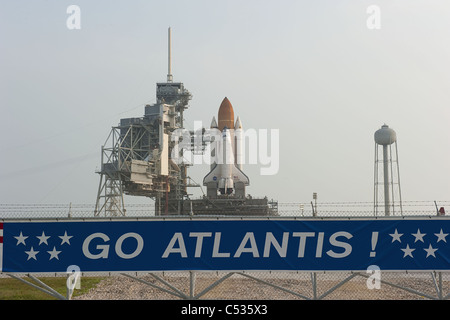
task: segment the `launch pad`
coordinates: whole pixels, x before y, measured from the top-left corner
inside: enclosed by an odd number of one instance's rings
[[[239,198],[232,196],[218,196],[215,198],[209,198],[206,196],[201,199],[189,200],[185,202],[189,205],[188,208],[191,211],[186,211],[182,214],[186,214],[200,216],[256,216],[278,216],[278,201],[270,200],[266,197],[262,198],[253,198],[249,196],[245,198]]]
[[[239,118],[234,123],[234,111],[228,99],[223,100],[218,113],[218,126],[214,118],[210,128],[220,132],[215,141],[207,141],[204,137],[205,129],[202,130],[201,146],[195,145],[194,141],[196,132],[190,132],[190,152],[197,154],[205,152],[205,144],[214,144],[214,154],[211,154],[211,170],[204,178],[203,185],[207,187],[207,194],[199,199],[190,199],[187,187],[201,187],[188,176],[187,169],[193,164],[172,158],[173,154],[177,154],[177,147],[174,135],[177,130],[184,130],[184,113],[192,96],[182,82],[173,82],[171,66],[171,29],[169,28],[169,58],[167,82],[156,83],[156,104],[146,105],[143,117],[120,119],[119,125],[112,128],[102,149],[101,158],[100,180],[94,215],[114,217],[126,215],[124,195],[145,196],[155,200],[155,215],[232,215],[271,216],[278,215],[277,201],[269,201],[267,197],[255,198],[246,194],[246,188],[249,184],[249,178],[244,174],[242,166],[242,140],[239,135],[243,127]]]

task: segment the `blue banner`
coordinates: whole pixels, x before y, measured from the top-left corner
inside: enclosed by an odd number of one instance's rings
[[[195,270],[296,270],[313,271],[336,270],[365,270],[371,265],[376,265],[382,270],[450,270],[450,249],[448,245],[450,229],[450,219],[443,217],[421,219],[335,219],[313,220],[278,219],[216,220],[209,219],[175,220],[122,220],[102,221],[98,220],[76,221],[36,221],[24,222],[4,221],[0,230],[0,267],[2,272],[66,272],[69,266],[78,266],[81,272],[104,272]]]

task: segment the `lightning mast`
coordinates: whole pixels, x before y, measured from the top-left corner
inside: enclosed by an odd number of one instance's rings
[[[171,29],[169,26],[168,31],[168,70],[167,79],[167,83],[169,83],[173,82],[172,69],[171,62],[172,64],[172,59],[171,54],[172,56],[171,45]]]

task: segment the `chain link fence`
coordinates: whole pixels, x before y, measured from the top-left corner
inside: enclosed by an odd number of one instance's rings
[[[313,213],[319,217],[361,217],[374,216],[374,207],[373,202],[326,202],[322,203],[302,202],[295,202],[291,203],[278,203],[278,214],[281,216],[312,217]],[[70,204],[0,204],[0,219],[17,218],[31,219],[36,218],[94,218],[95,205],[91,204]],[[395,216],[431,216],[436,215],[438,210],[442,207],[446,208],[450,207],[450,201],[441,201],[430,200],[426,201],[402,201],[402,215],[398,211]],[[131,218],[134,217],[150,217],[155,216],[154,204],[150,203],[148,204],[128,204],[126,207],[126,216]]]
[[[73,298],[82,300],[91,299],[103,300],[130,299],[148,299],[152,300],[169,299],[241,299],[250,300],[333,299],[450,299],[450,272],[390,272],[369,270],[366,272],[236,272],[169,272],[113,274],[82,274],[81,281],[83,287],[83,277],[102,277],[101,281],[87,293]],[[81,204],[0,204],[0,219],[74,218],[93,218],[94,206]],[[306,202],[304,203],[279,203],[278,210],[280,216],[310,217],[314,214],[319,217],[362,217],[373,216],[373,202],[335,202],[314,204]],[[403,206],[403,216],[435,216],[440,207],[449,207],[450,201],[404,201]],[[127,206],[127,217],[143,217],[154,216],[154,210],[147,205],[136,204]]]

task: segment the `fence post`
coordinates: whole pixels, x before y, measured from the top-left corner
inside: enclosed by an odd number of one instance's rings
[[[190,289],[189,298],[192,299],[194,298],[195,292],[195,272],[193,271],[189,271],[190,275]]]
[[[312,272],[314,273],[311,273],[311,278],[313,293],[313,300],[316,300],[317,298],[317,276],[316,272]]]

